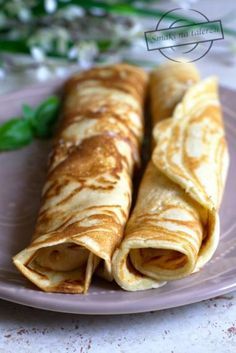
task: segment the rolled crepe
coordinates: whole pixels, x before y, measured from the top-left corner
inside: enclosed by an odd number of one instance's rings
[[[185,93],[192,85],[196,83],[200,80],[200,76],[198,71],[195,65],[191,64],[179,63],[169,63],[162,65],[151,73],[150,84],[151,105],[152,123],[153,127],[160,121],[171,117],[177,104],[181,101]]]
[[[166,281],[178,279],[188,275],[200,268],[212,257],[219,241],[219,221],[218,212],[225,182],[229,160],[217,90],[217,81],[213,78],[198,82],[198,75],[193,65],[187,64],[171,64],[164,65],[152,73],[151,81],[151,101],[153,122],[157,124],[154,129],[154,150],[142,180],[136,205],[127,226],[124,239],[119,248],[115,252],[113,258],[113,271],[115,280],[126,290],[135,290],[153,288],[163,285]],[[167,120],[172,108],[172,117]]]
[[[123,64],[119,65],[97,68],[76,75],[70,79],[65,88],[65,97],[62,120],[54,140],[54,144],[50,158],[48,175],[43,189],[41,205],[33,238],[31,244],[13,258],[14,263],[25,276],[43,290],[53,292],[76,293],[87,292],[92,276],[99,263],[104,266],[107,278],[111,279],[111,257],[123,234],[123,230],[127,220],[131,203],[132,187],[131,180],[135,164],[139,162],[140,149],[143,133],[143,108],[147,79],[146,73],[141,69]]]

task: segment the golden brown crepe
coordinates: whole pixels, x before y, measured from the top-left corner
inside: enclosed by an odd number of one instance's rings
[[[196,70],[193,65],[172,63],[162,66],[152,73],[151,84],[151,99],[153,123],[156,124],[154,130],[154,150],[142,180],[136,205],[127,225],[124,238],[119,249],[115,251],[113,258],[113,271],[115,279],[120,286],[127,290],[136,290],[157,287],[170,280],[178,279],[188,275],[203,266],[212,256],[217,246],[219,239],[219,221],[218,212],[228,168],[228,153],[225,140],[216,80],[212,78],[198,82],[199,78]]]
[[[181,63],[174,63],[170,62],[161,66],[151,73],[150,84],[152,123],[154,129],[155,124],[164,119],[171,117],[176,106],[182,99],[185,93],[192,85],[196,83],[200,80],[200,76],[198,71],[195,65],[191,64]]]
[[[93,69],[73,76],[66,85],[62,122],[56,135],[49,165],[49,169],[42,195],[42,200],[35,231],[31,244],[13,258],[14,263],[23,274],[44,291],[71,293],[87,292],[93,274],[99,263],[104,265],[106,277],[111,279],[111,257],[114,250],[119,243],[128,217],[131,201],[132,185],[131,181],[135,163],[139,162],[140,149],[143,133],[143,109],[147,80],[147,74],[141,69],[128,65],[122,64]]]

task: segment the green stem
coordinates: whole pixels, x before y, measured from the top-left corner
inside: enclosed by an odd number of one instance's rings
[[[31,54],[29,44],[28,46],[27,39],[15,40],[10,40],[0,39],[0,52],[18,53],[25,54]],[[100,52],[102,53],[105,52],[111,48],[113,43],[111,40],[95,40],[96,43]],[[68,56],[57,52],[52,50],[51,51],[46,53],[48,57],[55,58],[68,59]],[[122,41],[116,44],[121,44],[122,46]],[[70,46],[74,45],[71,41]]]
[[[27,44],[27,41],[23,39],[21,40],[8,40],[0,39],[0,52],[20,53],[23,54],[30,54],[30,48]],[[52,51],[46,54],[50,57],[64,58],[67,58],[67,56],[59,54],[56,52]]]

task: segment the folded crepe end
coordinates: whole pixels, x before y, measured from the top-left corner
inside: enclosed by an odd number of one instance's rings
[[[125,247],[121,246],[121,248],[116,249],[112,259],[112,270],[115,280],[122,289],[129,291],[135,291],[151,289],[158,288],[162,286],[167,282],[163,281],[158,281],[155,279],[148,277],[144,275],[140,272],[133,266],[129,255],[130,249]]]
[[[99,257],[93,254],[87,249],[71,242],[63,242],[65,243],[49,246],[45,246],[38,249],[32,248],[30,247],[22,251],[13,258],[13,262],[20,272],[38,287],[46,292],[75,293],[86,293],[89,287],[93,273],[99,262]]]
[[[182,278],[187,276],[192,273],[195,265],[194,256],[190,259],[190,255],[187,251],[186,253],[181,249],[171,248],[171,244],[168,244],[166,247],[154,248],[151,247],[145,248],[132,249],[129,254],[130,260],[135,269],[145,275],[157,280],[173,280]]]

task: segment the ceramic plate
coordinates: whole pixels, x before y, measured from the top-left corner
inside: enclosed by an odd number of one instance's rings
[[[23,149],[16,151],[4,153],[0,153],[0,291],[0,298],[33,307],[55,311],[85,314],[112,314],[133,313],[164,309],[192,303],[226,293],[236,288],[236,219],[235,215],[236,201],[236,92],[221,87],[221,100],[223,105],[228,144],[230,149],[231,163],[224,197],[220,212],[221,226],[221,238],[219,246],[212,260],[205,266],[203,270],[184,279],[171,282],[161,288],[138,292],[125,292],[113,283],[107,283],[101,280],[95,280],[87,295],[78,295],[46,293],[39,290],[19,274],[12,264],[11,257],[28,244],[32,234],[39,204],[40,193],[45,177],[47,156],[51,143],[47,141],[38,141]],[[61,82],[55,82],[26,89],[0,97],[0,118],[1,122],[12,116],[18,116],[23,102],[33,105],[38,103],[49,95],[57,91],[60,86]]]

